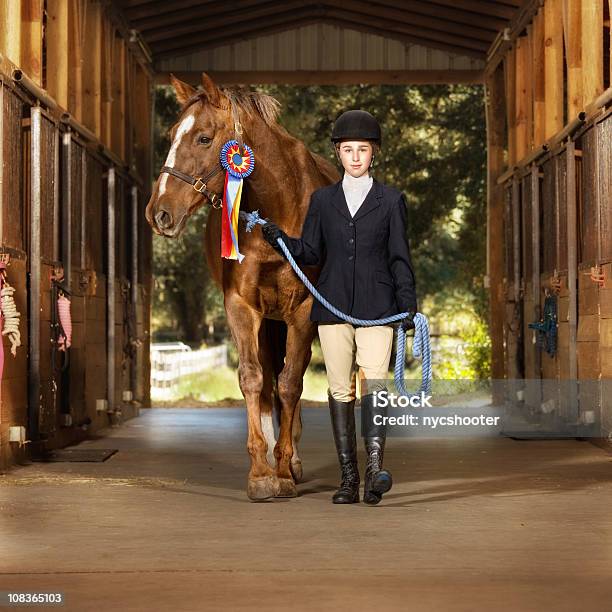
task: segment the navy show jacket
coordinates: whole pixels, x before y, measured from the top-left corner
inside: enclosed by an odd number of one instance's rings
[[[407,235],[407,204],[404,196],[399,190],[385,185],[373,178],[373,185],[353,218],[349,212],[341,181],[313,191],[300,238],[288,237],[288,248],[298,263],[304,265],[323,265],[315,287],[326,299],[343,312],[357,318],[377,319],[407,311],[417,312],[416,286]],[[309,320],[317,322],[344,322],[314,299]]]

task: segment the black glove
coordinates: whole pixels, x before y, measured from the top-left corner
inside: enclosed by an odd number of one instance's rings
[[[262,226],[262,231],[264,239],[280,254],[284,257],[284,254],[277,240],[280,236],[287,245],[286,235],[276,224],[270,221],[266,221],[268,222]]]
[[[401,320],[400,325],[402,332],[405,333],[409,330],[415,328],[414,317],[416,313],[414,311],[410,311],[407,317]]]

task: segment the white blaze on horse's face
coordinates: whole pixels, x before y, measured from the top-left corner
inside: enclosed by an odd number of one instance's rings
[[[193,108],[182,120],[176,132],[174,140],[167,157],[166,161],[164,165],[173,168],[175,163],[177,151],[183,139],[193,127],[195,123],[195,116]],[[165,172],[161,178],[159,190],[159,196],[163,195],[166,189],[166,185],[169,175]]]

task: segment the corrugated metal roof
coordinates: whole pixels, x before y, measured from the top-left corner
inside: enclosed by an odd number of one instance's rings
[[[324,70],[328,71],[363,70],[483,70],[485,60],[455,54],[349,29],[321,23],[293,29],[283,32],[255,38],[174,57],[158,59],[155,66],[160,72],[215,71],[275,71]]]
[[[236,57],[267,66],[269,62],[286,63],[288,71],[299,65],[315,69],[335,69],[336,64],[362,70],[373,69],[396,62],[398,70],[401,66],[450,61],[457,57],[469,57],[484,63],[487,52],[497,35],[516,14],[523,0],[332,0],[304,1],[234,0],[230,3],[213,0],[114,0],[134,29],[138,30],[151,49],[156,63],[160,66],[170,58],[191,58],[192,69],[203,68],[193,58],[198,57],[210,62],[210,56],[201,53],[212,53],[214,66],[225,61],[237,65]],[[409,54],[416,44],[416,48],[437,49],[446,53],[433,60],[420,50],[413,53],[426,56],[412,61]],[[258,42],[242,55],[239,45],[252,38]],[[323,41],[325,53],[316,47]],[[402,51],[391,42],[400,42]]]

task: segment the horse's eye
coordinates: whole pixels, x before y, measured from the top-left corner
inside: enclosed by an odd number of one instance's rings
[[[207,145],[211,143],[211,139],[209,137],[202,135],[200,135],[197,140],[198,144],[203,145]]]

